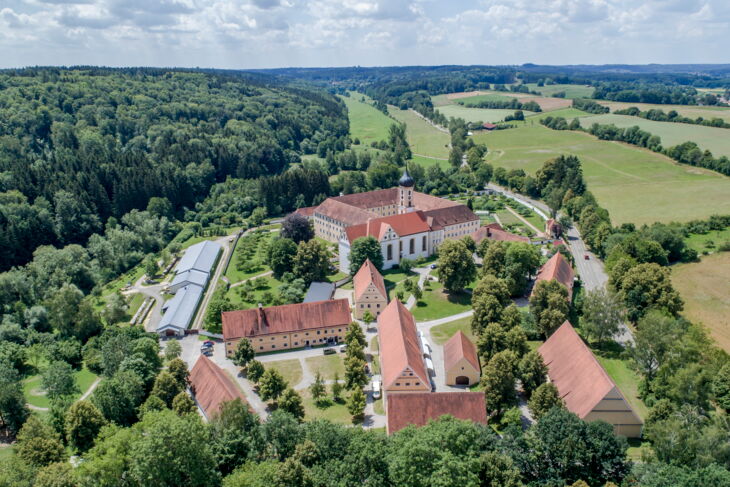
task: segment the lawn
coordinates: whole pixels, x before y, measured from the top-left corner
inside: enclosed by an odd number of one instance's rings
[[[730,351],[730,278],[730,252],[723,252],[701,257],[701,262],[693,263],[679,264],[672,266],[672,283],[685,301],[683,315],[687,317],[690,321],[704,325],[709,331],[711,335],[724,350]]]
[[[531,91],[535,91],[540,93],[544,96],[552,96],[556,93],[561,92],[565,92],[565,98],[590,98],[593,94],[595,87],[585,85],[563,84],[557,84],[538,87],[536,83],[528,83],[527,86]]]
[[[439,158],[429,157],[421,155],[413,155],[412,162],[416,163],[425,168],[435,165],[439,166],[444,170],[450,167],[448,160],[444,158]]]
[[[730,129],[704,126],[700,125],[655,121],[627,115],[604,114],[581,118],[580,120],[583,127],[590,127],[593,123],[604,124],[612,124],[621,128],[638,126],[642,129],[660,137],[664,147],[668,147],[689,141],[697,143],[702,150],[710,150],[716,158],[723,155],[730,156]]]
[[[628,361],[619,359],[603,357],[596,352],[596,357],[600,363],[617,386],[633,409],[642,420],[647,416],[648,410],[641,399],[638,396],[638,391],[639,377],[634,370],[631,369]]]
[[[631,107],[636,107],[642,111],[647,111],[651,109],[660,109],[666,113],[672,110],[676,111],[681,115],[695,119],[698,117],[702,117],[706,119],[720,118],[726,121],[730,122],[730,108],[724,107],[699,106],[685,105],[667,105],[639,103],[617,102],[612,101],[596,100],[599,103],[605,106],[608,106],[611,112],[624,109]]]
[[[387,140],[389,127],[395,122],[389,117],[369,104],[360,101],[364,95],[354,92],[350,92],[350,97],[340,97],[345,103],[348,109],[348,116],[350,124],[350,133],[352,139],[359,138],[361,143],[368,146],[374,141]]]
[[[351,416],[346,406],[346,393],[343,391],[343,397],[339,402],[335,403],[331,398],[331,392],[329,386],[327,388],[328,399],[321,407],[315,404],[308,389],[303,390],[299,392],[302,396],[305,412],[305,419],[309,420],[320,419],[326,419],[335,423],[348,425],[352,423]]]
[[[475,108],[466,107],[458,104],[454,104],[437,107],[439,111],[449,118],[461,118],[469,122],[492,122],[490,123],[502,122],[506,116],[514,114],[515,109],[497,109]],[[535,113],[528,111],[523,111],[526,117]]]
[[[468,317],[433,327],[430,330],[431,337],[434,343],[438,345],[442,345],[458,331],[462,331],[472,342],[476,343],[476,338],[473,334],[471,328],[471,317]]]
[[[408,278],[418,278],[418,274],[411,272],[407,274],[398,268],[394,268],[382,272],[383,277],[385,282],[386,288],[391,288]]]
[[[0,448],[0,461],[9,458],[13,455],[14,449],[12,446],[3,446],[1,447]]]
[[[29,377],[23,381],[23,388],[26,401],[32,405],[41,408],[46,408],[50,407],[50,402],[42,388],[41,383],[42,379],[40,374]],[[97,376],[84,367],[82,370],[73,372],[78,387],[81,392],[74,397],[79,397],[89,389],[92,384],[97,378]]]
[[[261,279],[262,285],[250,292],[248,299],[244,300],[243,293],[245,293],[243,285],[229,288],[226,295],[237,309],[248,309],[256,306],[260,303],[268,305],[268,300],[264,299],[264,294],[269,293],[274,297],[278,295],[278,289],[283,283],[272,276],[268,275],[257,279]]]
[[[384,405],[383,400],[382,394],[381,393],[381,398],[375,401],[374,401],[373,405],[374,409],[374,412],[379,415],[385,415]]]
[[[340,379],[343,379],[345,373],[344,362],[341,354],[334,354],[332,355],[324,355],[306,358],[305,361],[307,365],[313,374],[319,371],[323,380],[329,381],[334,379],[335,372],[337,373]]]
[[[704,234],[694,234],[689,236],[685,241],[687,245],[695,250],[699,253],[706,251],[713,252],[717,249],[718,246],[726,242],[730,242],[730,228],[722,230],[714,230]]]
[[[482,102],[486,102],[501,101],[507,102],[511,101],[513,97],[500,94],[496,93],[487,93],[459,98],[458,101],[468,104],[477,104]]]
[[[602,206],[609,210],[614,225],[632,221],[636,224],[703,219],[713,214],[730,213],[730,179],[717,173],[690,166],[680,165],[666,157],[649,151],[617,142],[602,141],[588,134],[570,131],[555,131],[536,124],[474,136],[475,142],[486,143],[490,150],[486,160],[494,165],[512,169],[520,168],[533,175],[547,160],[562,154],[573,154],[580,158],[587,185]]]
[[[449,293],[444,291],[441,283],[431,281],[430,285],[431,289],[429,290],[424,289],[422,299],[418,301],[411,311],[417,321],[428,321],[460,313],[471,309],[471,294],[466,292],[462,293]]]
[[[283,377],[290,387],[294,387],[302,380],[303,374],[302,368],[299,359],[289,359],[263,363],[266,369],[276,369]]]
[[[522,222],[518,217],[508,210],[504,209],[496,212],[496,215],[504,228],[508,230],[520,235],[533,236],[535,232]],[[540,225],[536,228],[540,229]]]
[[[225,275],[231,283],[235,283],[271,270],[265,263],[268,245],[273,237],[277,233],[267,232],[255,232],[239,239],[234,250],[234,253],[226,270]]]
[[[414,155],[420,155],[439,158],[448,158],[449,153],[450,135],[437,129],[410,110],[402,110],[393,106],[388,106],[389,112],[393,117],[399,121],[407,124],[407,139]]]

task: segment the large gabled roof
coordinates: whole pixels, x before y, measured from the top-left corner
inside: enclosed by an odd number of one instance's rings
[[[383,297],[387,298],[387,294],[383,277],[381,274],[368,258],[366,260],[353,278],[354,296],[355,301],[359,301],[364,293],[372,283],[376,287]]]
[[[410,368],[423,384],[430,384],[430,379],[424,361],[413,315],[408,310],[399,300],[395,299],[387,305],[378,318],[378,327],[380,350],[381,369],[384,390],[391,386],[406,368]]]
[[[568,409],[583,419],[616,386],[590,350],[577,333],[569,322],[565,321],[538,349],[547,367],[550,380],[557,388]]]
[[[512,241],[517,242],[530,243],[530,239],[527,237],[514,234],[505,230],[498,224],[494,223],[481,227],[470,235],[477,245],[479,243],[486,238],[486,239],[498,241]]]
[[[423,212],[429,224],[435,231],[446,227],[467,222],[478,221],[479,217],[475,214],[465,205],[461,204],[427,210]]]
[[[377,217],[376,214],[361,208],[343,202],[338,199],[332,198],[328,198],[314,210],[314,214],[325,216],[342,223],[347,226],[356,225],[366,222],[368,219]]]
[[[556,252],[540,269],[535,283],[543,280],[547,281],[554,280],[564,285],[568,291],[568,298],[572,298],[572,292],[574,281],[574,272],[569,262],[564,258],[560,252]]]
[[[208,280],[209,274],[198,270],[193,269],[191,270],[184,271],[175,275],[170,285],[173,287],[182,284],[182,285],[193,284],[205,287]]]
[[[466,336],[460,329],[445,343],[443,349],[445,370],[448,370],[462,359],[466,359],[477,371],[481,371],[476,347]]]
[[[186,250],[183,256],[178,263],[175,269],[176,275],[186,271],[194,270],[209,273],[221,249],[221,245],[212,241],[207,240],[193,245]]]
[[[164,313],[157,327],[158,332],[170,327],[184,330],[189,326],[197,309],[203,291],[202,287],[194,284],[190,284],[182,288],[169,300],[163,304],[163,309]]]
[[[222,312],[222,321],[223,335],[226,340],[270,334],[295,332],[318,328],[342,325],[348,325],[351,321],[350,307],[348,299],[336,299],[323,301],[257,308],[245,310]]]
[[[191,389],[196,400],[207,418],[219,412],[222,404],[228,401],[239,399],[246,403],[244,395],[223,370],[204,355],[200,355],[198,359],[190,372],[189,379]]]
[[[400,237],[427,232],[431,229],[424,216],[423,212],[419,211],[415,211],[406,213],[370,219],[365,223],[346,228],[346,234],[349,242],[352,243],[358,238],[371,236],[381,242],[387,231],[390,228]]]
[[[467,420],[482,424],[487,424],[485,396],[483,392],[441,392],[435,393],[425,392],[389,394],[387,398],[387,428],[388,434],[394,433],[410,425],[419,426],[424,426],[431,420],[435,420],[444,415],[450,415],[458,419]]]

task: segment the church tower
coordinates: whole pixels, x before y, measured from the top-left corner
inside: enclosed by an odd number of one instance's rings
[[[413,196],[414,186],[415,182],[408,172],[406,167],[402,176],[398,182],[398,213],[400,214],[414,211],[413,204]]]

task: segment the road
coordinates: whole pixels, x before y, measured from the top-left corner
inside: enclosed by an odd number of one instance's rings
[[[221,245],[223,249],[222,254],[217,263],[216,269],[213,275],[208,282],[208,286],[191,327],[193,329],[201,329],[208,305],[216,289],[217,283],[225,269],[228,256],[231,251],[232,253],[233,242],[229,242],[230,238],[236,235],[237,231],[232,234],[222,237],[214,241]]]

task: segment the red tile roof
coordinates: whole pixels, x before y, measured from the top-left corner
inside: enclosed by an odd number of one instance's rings
[[[369,259],[366,260],[353,278],[354,294],[354,300],[359,301],[363,294],[367,289],[371,283],[379,290],[383,297],[387,298],[387,294],[383,277]]]
[[[448,226],[469,222],[478,221],[479,217],[475,214],[465,205],[460,204],[458,205],[434,209],[423,212],[429,224],[434,229],[441,229]]]
[[[568,290],[568,299],[572,299],[572,291],[574,283],[574,273],[572,267],[560,252],[556,252],[541,268],[538,273],[535,284],[542,280],[550,281],[551,280],[556,280],[565,286]]]
[[[494,129],[498,126],[492,123],[490,123],[486,122],[488,123],[483,123],[483,128],[490,130]]]
[[[308,218],[311,218],[314,214],[314,213],[318,206],[313,206],[309,207],[305,207],[297,209],[294,213],[299,214]]]
[[[477,245],[479,243],[486,238],[497,241],[509,241],[529,243],[530,239],[527,237],[517,235],[503,230],[499,224],[494,223],[489,225],[481,227],[470,235]]]
[[[344,195],[332,198],[332,199],[345,204],[364,209],[393,205],[397,204],[398,194],[398,188],[386,188],[388,189],[376,190],[367,192]]]
[[[414,318],[410,312],[399,300],[395,299],[388,304],[378,318],[378,328],[383,389],[388,389],[402,373],[406,367],[410,368],[423,384],[430,384],[430,379],[423,358]]]
[[[464,358],[478,371],[480,371],[479,361],[476,347],[466,336],[463,332],[459,330],[443,345],[444,360],[445,370],[449,370],[459,361]]]
[[[332,300],[292,304],[262,308],[224,312],[222,314],[222,323],[224,339],[226,340],[281,333],[285,333],[343,325],[348,325],[351,321],[350,307],[348,299]]]
[[[460,206],[465,206],[463,203],[442,198],[414,191],[413,194],[413,206],[418,210],[426,212],[432,210]]]
[[[459,419],[470,420],[476,423],[487,424],[487,419],[485,397],[483,392],[465,392],[413,393],[403,393],[391,394],[387,396],[387,428],[388,434],[392,434],[410,425],[419,426],[425,426],[430,420],[434,420],[444,415],[450,415]]]
[[[377,218],[370,219],[366,223],[349,227],[345,229],[347,237],[350,243],[359,238],[367,236],[372,236],[380,242],[390,227],[395,233],[401,237],[430,231],[430,227],[426,221],[423,212],[416,211],[412,212]]]
[[[593,354],[573,328],[570,322],[566,321],[537,349],[548,368],[548,374],[551,381],[557,388],[567,407],[570,411],[583,418],[613,389],[615,385]]]
[[[196,362],[189,374],[189,379],[192,391],[196,401],[200,406],[207,418],[209,418],[220,411],[222,403],[239,398],[246,404],[244,395],[223,370],[204,355],[201,355]]]
[[[315,209],[314,213],[331,218],[346,225],[356,225],[366,222],[368,219],[377,217],[376,214],[365,210],[342,202],[333,198],[329,198]]]

